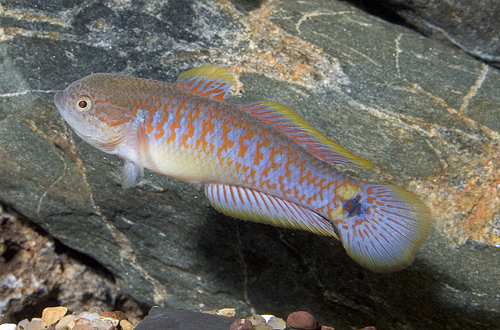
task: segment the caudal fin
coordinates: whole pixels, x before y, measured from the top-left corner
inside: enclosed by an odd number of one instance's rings
[[[340,238],[346,251],[355,261],[368,268],[378,271],[390,271],[402,269],[412,263],[415,254],[428,237],[432,222],[430,211],[413,193],[392,185],[382,185],[362,183],[362,192],[357,198],[345,203],[346,217],[342,220],[336,222]]]

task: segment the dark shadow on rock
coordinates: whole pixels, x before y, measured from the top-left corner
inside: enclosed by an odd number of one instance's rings
[[[397,12],[394,6],[390,6],[382,2],[378,1],[354,0],[342,0],[370,14],[378,17],[382,19],[391,23],[411,28],[413,29]]]
[[[338,329],[360,328],[371,325],[381,329],[496,329],[500,324],[500,314],[493,312],[476,311],[446,304],[437,292],[451,282],[457,290],[467,290],[465,284],[455,283],[452,278],[445,278],[418,260],[405,270],[389,273],[375,273],[358,265],[348,257],[339,241],[305,232],[283,229],[234,219],[214,212],[204,228],[200,228],[205,234],[201,236],[199,247],[207,261],[209,276],[213,281],[225,283],[227,292],[257,308],[258,313],[273,314],[284,318],[293,311],[306,310],[317,316],[320,323],[331,325]]]
[[[263,2],[263,0],[230,0],[230,1],[235,7],[238,10],[246,13],[257,9],[260,8],[260,7]]]

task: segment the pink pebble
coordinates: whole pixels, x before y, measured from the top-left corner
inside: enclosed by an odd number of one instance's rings
[[[307,330],[314,330],[318,328],[318,324],[314,316],[309,313],[305,311],[297,311],[299,312],[294,312],[289,315],[287,319],[287,325],[292,328],[294,329]]]
[[[244,319],[237,319],[231,324],[230,329],[231,330],[250,330],[252,329],[252,325],[251,321]]]

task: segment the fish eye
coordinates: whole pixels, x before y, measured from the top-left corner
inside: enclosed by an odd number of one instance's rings
[[[91,99],[89,97],[85,96],[82,96],[78,98],[76,102],[76,108],[81,111],[86,111],[91,107],[92,103]]]

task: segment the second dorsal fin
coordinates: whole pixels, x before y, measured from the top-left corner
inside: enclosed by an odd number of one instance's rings
[[[292,109],[278,103],[270,101],[240,105],[241,109],[246,112],[273,126],[291,138],[296,142],[304,146],[313,154],[320,159],[337,164],[342,164],[365,168],[369,168],[374,167],[369,161],[356,156],[344,148],[339,144],[328,138],[318,131]]]
[[[221,101],[225,101],[231,85],[235,83],[235,79],[226,68],[213,65],[202,65],[204,66],[194,68],[181,73],[174,84],[183,90],[196,94],[215,99]]]

